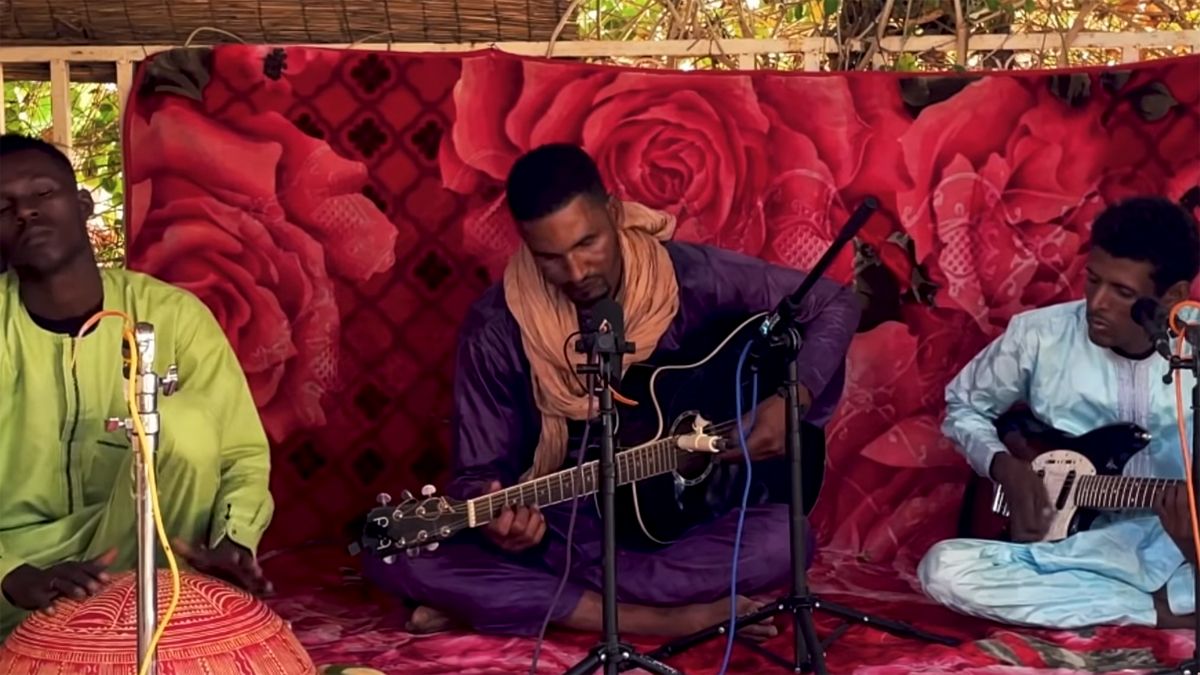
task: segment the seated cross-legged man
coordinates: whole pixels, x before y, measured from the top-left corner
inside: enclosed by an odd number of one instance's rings
[[[132,449],[124,431],[107,432],[106,419],[128,417],[122,362],[122,319],[105,317],[76,339],[90,318],[103,310],[118,311],[155,327],[157,356],[153,368],[162,375],[172,363],[179,368],[179,391],[159,399],[161,426],[156,466],[160,501],[166,531],[191,567],[259,592],[268,589],[254,554],[274,509],[268,489],[269,447],[242,370],[215,318],[195,296],[138,273],[97,267],[86,229],[93,206],[89,192],[78,187],[70,160],[56,148],[37,139],[7,134],[0,138],[0,263],[0,315],[0,380],[6,387],[0,401],[0,638],[12,630],[30,610],[52,611],[57,598],[84,598],[98,591],[112,572],[130,569],[136,560],[135,510],[131,469]]]
[[[1024,405],[1039,424],[1076,436],[1113,424],[1134,423],[1152,434],[1149,444],[1126,461],[1124,475],[1179,479],[1184,476],[1177,415],[1184,414],[1191,443],[1190,410],[1177,411],[1174,387],[1161,379],[1168,367],[1145,332],[1132,318],[1131,309],[1139,298],[1152,298],[1169,307],[1187,298],[1189,286],[1200,270],[1200,239],[1195,221],[1179,207],[1161,198],[1135,198],[1109,207],[1094,222],[1087,261],[1085,299],[1027,312],[1014,317],[1003,334],[976,356],[948,386],[945,434],[959,446],[974,470],[1002,487],[1009,501],[1011,542],[956,538],[936,544],[921,562],[918,575],[928,596],[963,613],[1011,624],[1063,629],[1109,624],[1171,627],[1189,624],[1194,609],[1193,578],[1196,557],[1185,488],[1172,486],[1154,495],[1154,513],[1144,509],[1103,513],[1087,529],[1057,541],[1045,541],[1051,514],[1048,491],[1028,460],[1008,451],[993,422],[1016,405]],[[1185,392],[1193,386],[1191,374],[1183,374]]]
[[[472,497],[568,467],[576,451],[566,440],[578,436],[589,410],[587,398],[562,350],[579,326],[578,314],[606,296],[617,299],[625,310],[626,338],[637,347],[624,364],[679,352],[719,320],[771,310],[803,280],[803,273],[711,247],[666,241],[675,221],[669,216],[609,195],[591,158],[576,146],[555,144],[534,149],[516,162],[507,180],[507,202],[524,242],[497,283],[470,309],[460,334],[455,367],[453,480],[447,491],[454,498]],[[601,523],[589,500],[579,505],[569,577],[558,601],[550,607],[565,565],[569,502],[540,510],[519,504],[479,530],[466,531],[415,558],[400,555],[390,565],[371,555],[364,562],[369,579],[418,606],[408,628],[422,633],[460,623],[484,633],[535,636],[548,613],[551,624],[590,632],[601,630]],[[617,552],[620,631],[639,634],[682,635],[729,619],[731,563],[737,523],[736,510],[713,508],[718,513],[669,545],[643,548],[623,547]],[[854,292],[822,279],[805,299],[795,319],[805,337],[798,361],[807,422],[819,426],[828,421],[843,389],[845,355],[862,311]],[[739,596],[782,589],[790,574],[788,506],[777,499],[760,501],[747,509],[738,570]],[[762,400],[747,441],[752,462],[775,461],[784,453],[784,405],[778,396]],[[775,634],[773,625],[746,627],[747,634],[763,637]],[[743,460],[740,448],[726,452],[732,467]],[[713,396],[732,396],[732,382]],[[755,605],[743,596],[738,602],[746,612]],[[599,424],[592,424],[591,438],[598,438]]]

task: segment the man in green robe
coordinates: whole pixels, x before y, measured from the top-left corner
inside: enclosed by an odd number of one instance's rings
[[[269,445],[239,363],[214,317],[194,295],[134,272],[98,268],[85,227],[94,205],[88,191],[78,188],[71,162],[59,150],[39,140],[8,134],[0,137],[0,384],[0,609],[0,639],[33,610],[51,611],[59,597],[84,598],[98,591],[110,573],[132,568],[137,560],[131,446],[123,430],[106,431],[106,419],[129,417],[122,369],[123,319],[106,317],[76,340],[86,321],[102,310],[116,310],[156,328],[155,371],[163,375],[171,364],[179,368],[178,392],[158,398],[161,426],[156,464],[159,500],[165,528],[185,564],[258,593],[269,590],[254,555],[275,508],[268,487]]]

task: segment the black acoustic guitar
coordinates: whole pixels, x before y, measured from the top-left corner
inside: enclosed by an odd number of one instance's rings
[[[727,330],[716,331],[716,337],[689,336],[690,348],[666,363],[649,361],[629,367],[618,388],[622,396],[637,405],[617,403],[616,502],[618,536],[626,546],[651,546],[674,542],[692,527],[717,515],[742,489],[745,473],[740,461],[727,463],[716,460],[714,452],[683,449],[709,436],[736,439],[735,383],[742,390],[744,407],[778,393],[787,369],[780,355],[766,355],[757,362],[757,379],[748,364],[737,379],[739,357],[766,315],[758,314]],[[465,501],[437,495],[434,486],[425,486],[419,498],[405,492],[397,504],[381,494],[381,505],[368,511],[361,539],[362,547],[385,556],[429,548],[463,530],[486,525],[507,505],[548,506],[582,496],[595,495],[599,487],[598,460],[588,459],[582,464]],[[802,460],[804,479],[804,513],[809,513],[816,502],[824,478],[825,441],[822,429],[802,422]],[[787,484],[786,461],[755,463],[755,485],[760,476]]]

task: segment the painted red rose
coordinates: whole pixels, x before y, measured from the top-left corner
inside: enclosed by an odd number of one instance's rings
[[[1191,203],[1191,212],[1200,228],[1200,157],[1178,168],[1175,174],[1167,183],[1166,196],[1177,201],[1195,200]],[[1193,282],[1190,295],[1194,299],[1200,300],[1200,275]]]
[[[486,259],[493,272],[498,271],[517,243],[499,187],[514,160],[525,151],[547,142],[580,143],[595,159],[610,189],[618,196],[676,214],[679,224],[676,236],[684,240],[705,241],[755,254],[762,249],[765,234],[759,197],[765,185],[767,119],[758,107],[749,76],[691,78],[684,74],[584,68],[490,54],[464,59],[462,75],[455,92],[456,120],[441,153],[442,176],[449,189],[468,194],[487,188],[494,197],[468,218],[465,234],[468,250]]]
[[[910,272],[903,251],[886,237],[894,230],[895,194],[905,186],[902,154],[898,140],[911,123],[896,87],[880,87],[876,81],[840,76],[816,77],[795,74],[761,73],[754,80],[759,102],[771,123],[768,134],[771,150],[768,154],[769,180],[763,201],[769,239],[763,257],[794,267],[809,268],[823,255],[854,210],[868,194],[880,201],[880,208],[858,235],[875,246],[885,265],[897,275],[906,289]],[[844,282],[852,276],[853,247],[846,248],[828,274]]]
[[[1092,218],[1102,205],[1093,197],[1099,184],[1106,137],[1097,117],[1085,109],[1074,109],[1058,99],[1038,81],[1007,77],[988,77],[972,83],[947,100],[924,109],[900,141],[913,187],[897,196],[902,225],[915,242],[918,259],[927,266],[933,280],[941,286],[936,303],[966,311],[982,328],[996,333],[1015,313],[1072,297],[1079,272],[1079,254],[1085,244]]]
[[[1100,196],[1108,204],[1133,196],[1146,195],[1164,195],[1177,199],[1182,196],[1181,182],[1195,177],[1193,166],[1200,161],[1200,145],[1195,141],[1200,135],[1200,79],[1196,75],[1195,60],[1186,59],[1167,62],[1152,70],[1115,71],[1105,86],[1094,87],[1088,106],[1102,122],[1108,134],[1108,149],[1102,169]]]
[[[1196,190],[1194,199],[1200,199],[1200,145],[1194,140],[1200,136],[1200,78],[1196,77],[1194,59],[1178,59],[1165,62],[1153,70],[1141,69],[1111,72],[1109,78],[1096,78],[1087,104],[1092,113],[1101,120],[1108,135],[1098,194],[1094,201],[1101,207],[1135,196],[1161,195],[1179,202],[1192,190]],[[1192,296],[1200,299],[1200,279],[1192,286]],[[1192,214],[1200,219],[1200,205],[1193,202]]]
[[[398,230],[359,192],[367,175],[363,165],[338,157],[323,143],[304,135],[276,113],[217,119],[198,112],[181,100],[171,99],[145,119],[131,119],[127,174],[130,185],[129,266],[195,293],[213,311],[239,357],[270,438],[281,441],[293,431],[323,424],[321,397],[337,385],[339,321],[332,274],[360,281],[392,267]]]
[[[945,385],[987,340],[970,317],[962,311],[923,307],[906,308],[903,322],[890,321],[855,337],[848,354],[846,384],[842,402],[826,430],[829,449],[826,480],[814,519],[827,550],[847,552],[875,561],[890,560],[902,551],[921,553],[933,543],[952,534],[953,519],[944,516],[958,508],[969,471],[963,458],[941,432]]]
[[[210,114],[219,114],[275,111],[285,115],[298,98],[310,97],[318,93],[318,87],[326,86],[332,74],[343,61],[339,50],[291,47],[287,48],[258,45],[244,45],[230,44],[213,49],[212,72],[215,76],[205,88],[202,104]]]
[[[585,148],[596,160],[609,187],[617,196],[677,215],[677,239],[711,244],[791,266],[810,266],[826,248],[850,210],[838,193],[862,173],[863,152],[873,133],[858,120],[831,131],[797,119],[797,111],[854,104],[851,89],[839,77],[795,89],[744,74],[694,76],[682,73],[589,68],[491,54],[466,59],[455,93],[456,120],[441,149],[440,162],[445,186],[461,194],[482,195],[464,224],[466,248],[496,274],[518,242],[503,199],[502,182],[515,159],[525,151],[547,142],[574,142]],[[848,280],[852,251],[848,251],[834,275]]]

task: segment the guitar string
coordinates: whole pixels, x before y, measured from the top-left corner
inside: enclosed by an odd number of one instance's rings
[[[499,509],[507,505],[553,505],[582,496],[588,496],[596,491],[598,460],[591,460],[571,468],[471,499],[453,510],[462,517],[453,521],[457,524],[469,519],[473,509],[475,526],[484,525],[493,518]],[[620,485],[627,484],[672,471],[677,467],[670,465],[681,450],[676,445],[678,434],[621,451],[615,457]],[[736,420],[711,425],[705,433],[722,434],[736,426]],[[555,486],[560,496],[556,499],[554,495]],[[545,502],[539,496],[544,492],[546,496]],[[533,498],[528,500],[526,492]]]
[[[1151,477],[1091,474],[1085,474],[1066,479],[1073,481],[1074,505],[1079,508],[1110,509],[1115,510],[1145,508],[1151,507],[1153,498],[1162,490],[1174,484],[1184,484],[1183,480]],[[1007,507],[1007,500],[1005,496],[1003,503]]]
[[[487,524],[495,517],[499,509],[507,505],[534,505],[549,506],[595,493],[598,488],[598,462],[593,460],[563,471],[468,500],[458,505],[449,506],[440,498],[433,514],[441,523],[446,535],[470,526],[473,514],[475,527]],[[678,467],[675,459],[680,451],[675,445],[677,436],[671,436],[625,450],[615,455],[619,484],[624,485],[669,472]],[[722,434],[736,425],[734,420],[711,425],[706,431],[716,434]],[[542,493],[547,497],[544,501],[539,498]],[[532,499],[525,498],[527,491]]]

